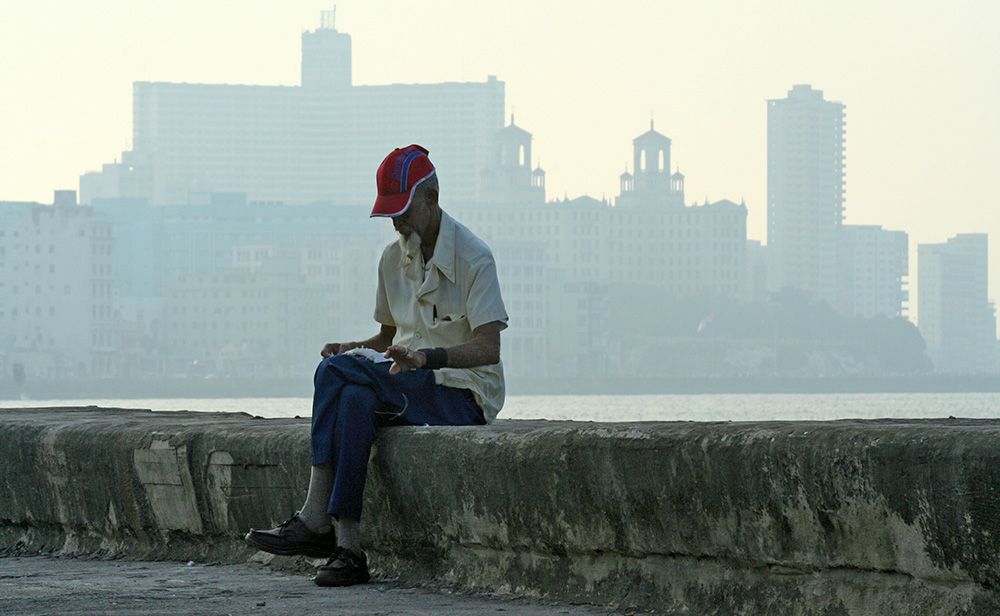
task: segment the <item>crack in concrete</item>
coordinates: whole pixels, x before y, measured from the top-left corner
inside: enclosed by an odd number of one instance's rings
[[[786,576],[821,574],[827,572],[844,572],[896,576],[928,583],[945,584],[968,584],[977,586],[987,590],[992,590],[994,586],[965,577],[950,577],[946,576],[922,577],[902,570],[873,568],[847,564],[824,566],[806,563],[783,561],[765,561],[749,560],[717,555],[676,552],[641,552],[614,550],[567,550],[563,552],[543,552],[524,545],[512,545],[501,548],[477,542],[461,542],[454,544],[454,548],[462,548],[503,554],[528,555],[542,559],[577,558],[585,559],[592,558],[612,557],[641,560],[648,558],[661,558],[671,560],[682,560],[700,562],[710,562],[729,568],[748,570],[757,570],[768,569],[768,573]]]

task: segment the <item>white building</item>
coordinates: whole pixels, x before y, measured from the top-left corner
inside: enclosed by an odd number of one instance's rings
[[[27,378],[105,377],[114,375],[115,345],[114,316],[112,308],[111,227],[106,219],[95,214],[92,208],[76,205],[76,191],[57,191],[52,206],[35,203],[0,202],[0,373],[9,377],[15,364],[22,365]]]
[[[844,107],[842,103],[824,100],[822,91],[812,89],[809,85],[795,85],[785,98],[768,100],[768,235],[767,242],[774,270],[768,276],[773,291],[792,286],[832,305],[836,304],[838,233],[844,217]]]
[[[667,296],[714,295],[735,297],[739,296],[746,249],[746,206],[726,200],[690,206],[684,205],[684,175],[669,172],[670,139],[651,128],[633,142],[636,173],[622,176],[621,192],[614,204],[588,197],[544,202],[544,172],[537,168],[531,173],[530,149],[519,174],[503,174],[524,190],[522,200],[485,199],[492,205],[462,209],[463,215],[475,231],[491,239],[513,238],[544,243],[550,266],[564,273],[567,280],[654,286]],[[510,141],[510,151],[519,152],[530,142],[531,134],[517,127],[506,127],[503,138]],[[513,189],[500,187],[499,195],[516,194]]]
[[[555,271],[548,264],[546,246],[541,242],[528,240],[485,238],[497,262],[497,273],[505,306],[510,320],[510,327],[502,333],[503,346],[502,350],[505,372],[511,378],[535,377],[552,374],[559,364],[557,338],[552,335],[551,327],[565,321],[551,300],[556,296],[551,289],[560,282]]]
[[[875,225],[844,225],[840,231],[838,270],[838,290],[836,307],[843,314],[868,318],[878,315],[889,317],[906,316],[908,295],[906,284],[908,273],[908,235],[902,231],[891,231]]]
[[[265,261],[265,266],[259,269],[230,268],[173,282],[164,289],[164,352],[170,372],[195,376],[253,378],[295,377],[308,373],[320,359],[319,352],[328,338],[325,334],[336,318],[331,314],[336,305],[327,287],[307,283],[301,272],[299,260],[278,258]]]
[[[699,295],[738,297],[744,272],[746,244],[746,206],[728,200],[692,205],[685,204],[684,183],[686,178],[678,171],[670,173],[671,140],[655,130],[651,120],[649,130],[633,140],[633,173],[626,172],[620,176],[620,191],[613,208],[604,208],[603,220],[597,226],[603,238],[598,255],[603,277],[610,283],[655,286],[663,295],[672,297]]]
[[[211,194],[182,205],[156,206],[136,200],[101,201],[92,207],[107,214],[115,227],[117,302],[125,325],[155,333],[156,352],[131,357],[132,373],[209,374],[250,377],[260,372],[286,376],[315,364],[323,344],[327,341],[365,339],[378,330],[373,318],[378,256],[392,234],[390,224],[368,218],[369,208],[320,204],[304,206],[248,203],[244,194]],[[132,354],[135,345],[125,345],[121,353]]]
[[[614,203],[589,197],[544,201],[544,171],[532,165],[531,134],[512,123],[494,138],[501,145],[492,167],[484,173],[490,190],[479,204],[455,203],[456,216],[493,248],[512,326],[505,334],[505,364],[510,375],[561,376],[608,372],[594,361],[608,361],[608,369],[622,370],[622,364],[614,359],[618,350],[610,333],[620,324],[609,323],[618,303],[639,295],[655,302],[696,295],[740,298],[746,284],[746,207],[726,200],[687,207],[684,202],[684,175],[670,172],[670,139],[651,128],[633,141],[633,155],[636,172],[622,175],[622,191]],[[453,202],[446,183],[442,183],[442,202],[447,210]],[[506,360],[506,353],[513,348],[513,358]]]
[[[918,298],[919,328],[928,346],[928,353],[938,371],[953,373],[997,373],[997,340],[995,308],[988,298],[988,236],[978,234],[960,234],[941,244],[921,244],[918,248]]]
[[[482,204],[503,206],[511,204],[530,204],[543,203],[545,199],[545,172],[539,167],[532,168],[532,135],[515,124],[513,113],[510,119],[510,123],[495,134],[492,139],[492,153],[487,166],[481,171],[482,181],[482,192],[478,201]]]
[[[102,171],[84,174],[80,180],[81,201],[86,204],[99,197],[146,197],[156,204],[185,203],[192,192],[244,192],[251,201],[368,203],[375,193],[373,171],[389,150],[415,142],[427,147],[454,197],[469,200],[476,198],[491,154],[493,134],[503,126],[504,84],[493,76],[476,83],[353,85],[351,71],[351,41],[349,35],[327,25],[302,35],[301,86],[277,86],[136,82],[133,87],[133,146],[118,162],[105,165]]]

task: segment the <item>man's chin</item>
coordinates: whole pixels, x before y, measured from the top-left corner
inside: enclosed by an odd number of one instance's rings
[[[411,252],[419,248],[420,242],[420,236],[414,229],[397,229],[400,245],[405,252]]]

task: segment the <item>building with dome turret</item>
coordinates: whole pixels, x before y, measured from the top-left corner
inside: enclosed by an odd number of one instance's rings
[[[523,204],[540,204],[545,202],[545,174],[540,166],[532,168],[532,134],[515,124],[513,113],[508,124],[493,135],[492,151],[488,166],[481,171],[482,176],[480,202],[495,204],[514,203]]]
[[[512,116],[510,124],[496,133],[490,166],[483,170],[483,196],[479,203],[454,205],[455,216],[489,243],[496,255],[502,290],[514,326],[505,333],[505,352],[512,375],[574,375],[602,369],[591,364],[596,361],[609,361],[618,354],[608,321],[616,300],[641,296],[654,303],[698,295],[750,300],[754,292],[746,263],[746,205],[728,200],[692,205],[684,204],[684,176],[678,169],[671,173],[671,139],[651,128],[633,140],[633,168],[619,175],[620,192],[614,199],[586,197],[545,199],[543,170],[532,168],[532,133],[515,124]],[[565,340],[579,341],[572,346],[558,343]]]
[[[604,225],[605,247],[602,263],[603,277],[618,283],[652,285],[668,296],[711,295],[745,297],[747,292],[743,273],[746,236],[746,206],[725,200],[699,205],[686,205],[684,189],[685,177],[679,170],[670,173],[672,139],[655,130],[652,120],[649,130],[633,139],[633,171],[626,170],[619,176],[620,191]]]
[[[680,176],[681,186],[680,194],[674,191],[674,174],[670,174],[671,154],[671,139],[655,130],[654,123],[651,119],[649,130],[633,139],[633,172],[626,171],[620,177],[620,193],[615,206],[634,207],[653,207],[658,206],[683,207],[683,176]]]

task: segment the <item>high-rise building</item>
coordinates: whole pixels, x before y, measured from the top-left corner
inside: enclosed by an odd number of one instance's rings
[[[822,91],[813,89],[808,85],[794,85],[785,98],[768,100],[768,249],[774,269],[768,276],[772,291],[792,286],[815,298],[836,305],[838,235],[844,216],[844,107],[842,103],[824,100]]]
[[[320,28],[302,34],[301,84],[297,86],[238,85],[138,82],[133,85],[133,144],[119,162],[104,165],[102,171],[84,174],[80,180],[81,202],[88,203],[98,197],[145,197],[155,204],[185,203],[190,193],[243,192],[252,201],[366,203],[374,197],[373,172],[388,150],[416,142],[428,148],[453,199],[475,200],[481,192],[482,172],[489,164],[494,133],[503,126],[504,83],[491,76],[484,82],[427,84],[353,85],[350,36],[326,21]]]
[[[958,234],[941,244],[921,244],[918,248],[918,296],[919,328],[926,342],[929,355],[937,371],[953,373],[997,373],[997,340],[995,308],[988,298],[988,238],[986,234]]]
[[[874,225],[845,225],[841,228],[838,252],[838,287],[836,308],[843,314],[868,318],[879,315],[891,318],[906,315],[908,292],[905,287],[908,274],[908,235],[902,231],[890,231]]]

